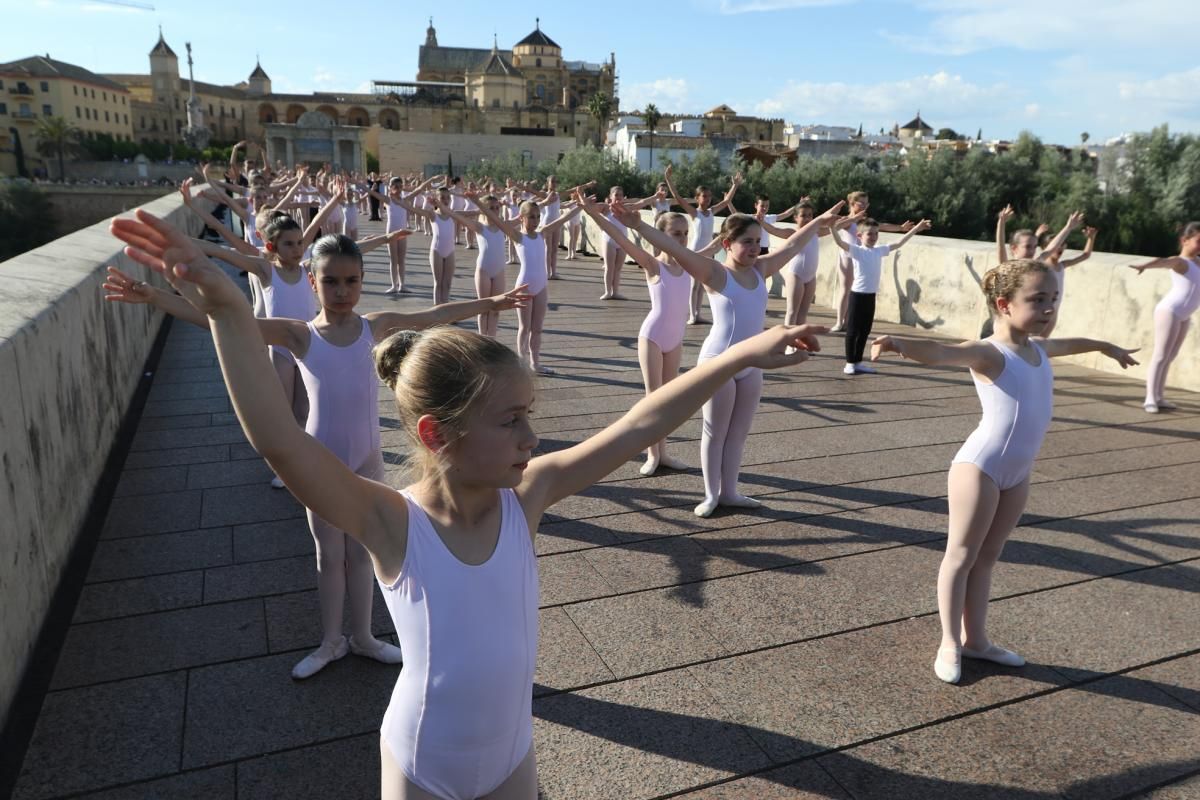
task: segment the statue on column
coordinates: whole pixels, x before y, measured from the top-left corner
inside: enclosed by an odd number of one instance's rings
[[[183,132],[183,137],[188,146],[195,149],[203,149],[208,146],[211,136],[211,131],[204,125],[203,108],[195,92],[192,55],[190,42],[186,42],[186,46],[189,75],[189,98],[186,105],[187,124]]]

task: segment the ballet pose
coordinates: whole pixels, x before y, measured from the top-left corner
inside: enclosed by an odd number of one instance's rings
[[[627,298],[619,292],[624,255],[617,243],[606,233],[603,237],[602,255],[604,263],[604,291],[600,298],[602,300],[623,300]],[[643,199],[626,205],[624,189],[618,185],[612,185],[609,190],[608,201],[610,205],[624,206],[631,210],[636,210],[650,205],[653,201],[653,197]],[[626,232],[626,226],[609,212],[608,220],[623,236]]]
[[[762,331],[767,303],[766,280],[785,265],[824,224],[829,224],[843,204],[839,204],[803,228],[798,228],[779,250],[759,255],[760,227],[750,215],[734,214],[725,219],[720,236],[728,264],[724,264],[689,249],[641,220],[637,212],[625,211],[621,215],[624,222],[687,269],[707,289],[714,323],[702,346],[698,365],[718,356],[733,345]],[[761,507],[761,503],[736,491],[743,450],[762,391],[762,370],[747,369],[736,374],[704,404],[701,455],[705,497],[695,509],[696,516],[709,517],[718,505],[751,508]]]
[[[1039,226],[1037,230],[1021,229],[1013,232],[1007,249],[1005,245],[1007,222],[1017,214],[1010,203],[997,216],[996,238],[998,263],[1016,259],[1034,259],[1052,266],[1052,254],[1057,252],[1060,256],[1067,239],[1072,232],[1084,224],[1084,216],[1082,212],[1076,211],[1071,213],[1063,228],[1039,251],[1039,237],[1050,228],[1044,224]],[[994,317],[990,314],[982,325],[979,338],[984,340],[993,334]],[[1059,282],[1059,303],[1062,298],[1063,276],[1062,269],[1050,266]],[[1056,317],[1041,335],[1049,337],[1057,321]]]
[[[985,629],[992,571],[1025,506],[1032,467],[1052,417],[1053,376],[1049,358],[1098,351],[1125,367],[1136,364],[1129,351],[1103,341],[1079,338],[1045,339],[1039,335],[1056,315],[1057,281],[1042,261],[1021,259],[1004,263],[984,274],[983,289],[989,309],[996,319],[994,335],[987,340],[948,344],[906,337],[882,336],[872,344],[872,360],[889,351],[925,364],[969,367],[984,411],[979,425],[953,459],[948,475],[949,531],[946,551],[939,570],[937,588],[942,637],[934,664],[935,675],[945,682],[958,683],[962,656],[1013,666],[1024,665],[1023,657],[991,642]]]
[[[494,339],[451,327],[394,333],[376,348],[377,372],[396,393],[399,416],[410,439],[416,480],[401,492],[357,474],[289,418],[281,396],[266,374],[261,335],[238,288],[181,235],[141,209],[134,220],[115,220],[111,230],[131,244],[130,257],[166,275],[189,302],[207,315],[233,405],[250,443],[272,463],[301,502],[368,549],[406,659],[380,728],[381,798],[536,798],[538,792],[533,737],[531,688],[537,657],[538,605],[537,561],[532,538],[546,509],[595,483],[682,423],[714,392],[743,370],[773,369],[802,362],[819,346],[810,328],[779,326],[735,345],[639,401],[620,421],[573,447],[533,458],[538,439],[529,421],[535,386],[519,357]]]
[[[668,165],[664,172],[664,182],[667,186],[675,203],[681,207],[691,220],[692,224],[688,247],[694,251],[704,250],[713,242],[715,214],[729,206],[742,182],[742,177],[740,171],[733,176],[731,186],[722,201],[713,206],[712,201],[713,195],[711,189],[703,185],[696,186],[694,194],[695,205],[688,202],[678,193],[672,182],[672,166]],[[701,303],[705,292],[703,284],[693,279],[690,298],[689,316],[687,321],[688,325],[701,323]]]
[[[830,234],[831,229],[827,226],[823,226],[816,237],[811,238],[796,256],[791,259],[781,272],[784,279],[784,293],[786,300],[785,325],[804,324],[815,296],[820,250],[820,237]],[[815,211],[810,201],[805,197],[795,207],[797,228],[804,226],[812,221]]]
[[[389,178],[387,196],[371,190],[372,196],[386,209],[387,221],[385,230],[389,233],[396,231],[409,229],[408,210],[404,204],[405,199],[415,193],[423,192],[441,176],[434,176],[419,184],[410,192],[404,192],[404,180],[400,177]],[[389,270],[390,284],[385,294],[406,294],[411,291],[404,286],[407,252],[407,240],[403,238],[389,244]]]
[[[1149,413],[1175,409],[1175,405],[1164,399],[1166,377],[1171,363],[1178,354],[1190,326],[1190,318],[1200,307],[1200,222],[1190,222],[1184,228],[1180,237],[1180,252],[1178,256],[1155,259],[1145,263],[1131,266],[1140,274],[1146,269],[1170,269],[1171,289],[1154,308],[1154,351],[1147,370],[1144,410]]]
[[[503,294],[505,290],[505,270],[506,262],[505,245],[509,241],[501,228],[491,222],[481,211],[485,206],[497,218],[503,218],[504,210],[500,200],[496,195],[489,193],[478,198],[476,202],[481,210],[479,217],[475,219],[448,208],[442,208],[459,224],[474,233],[479,244],[479,251],[476,264],[475,283],[478,297],[483,298]],[[478,317],[478,330],[480,334],[496,337],[498,328],[498,312],[484,311]]]
[[[678,376],[686,325],[691,280],[686,268],[672,257],[656,258],[634,243],[611,222],[605,210],[597,204],[588,202],[577,192],[576,197],[589,217],[644,271],[652,307],[638,332],[638,356],[647,395]],[[658,215],[654,223],[657,230],[672,238],[682,247],[686,247],[689,229],[687,217],[674,211]],[[685,463],[666,454],[666,438],[647,448],[646,461],[640,469],[641,475],[653,475],[661,465],[675,470],[686,468]]]
[[[558,230],[570,216],[579,212],[579,206],[575,206],[548,223],[542,224],[540,210],[534,201],[524,201],[520,207],[520,220],[516,223],[505,222],[486,204],[479,204],[480,213],[514,243],[520,263],[517,283],[525,285],[533,299],[529,305],[520,309],[518,319],[517,351],[522,363],[526,363],[536,374],[551,375],[555,372],[540,363],[540,349],[543,325],[548,303],[548,275],[545,258],[545,235],[548,230]]]
[[[432,240],[429,247],[429,257],[434,289],[434,304],[448,303],[455,270],[455,228],[460,227],[449,213],[453,202],[465,204],[465,200],[460,196],[457,202],[453,200],[454,196],[449,189],[442,187],[435,194],[427,197],[430,208],[426,209],[412,205],[406,198],[399,201],[411,214],[428,219],[432,230]]]

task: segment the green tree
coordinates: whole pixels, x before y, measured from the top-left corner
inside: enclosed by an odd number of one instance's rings
[[[952,128],[944,127],[937,131],[935,139],[940,140],[956,140],[960,138],[958,134]]]
[[[34,133],[38,153],[44,156],[57,158],[59,169],[59,180],[65,179],[65,160],[67,155],[73,155],[78,149],[81,134],[79,128],[62,116],[40,117],[36,123]]]
[[[649,169],[653,172],[653,160],[654,134],[658,126],[661,123],[662,115],[654,103],[648,103],[643,113],[644,122],[649,130],[650,136],[649,161]]]
[[[608,119],[612,112],[612,101],[605,92],[597,92],[588,99],[587,106],[588,113],[596,119],[598,124],[597,147],[601,147]]]

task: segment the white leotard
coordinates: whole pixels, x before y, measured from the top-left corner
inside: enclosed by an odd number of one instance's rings
[[[819,236],[814,235],[787,264],[785,268],[803,284],[815,279],[818,269],[820,246]]]
[[[359,472],[381,449],[378,409],[378,381],[373,358],[374,341],[369,321],[362,319],[362,332],[350,346],[336,346],[322,337],[313,323],[307,322],[311,341],[305,356],[296,360],[309,398],[309,410],[305,430],[324,445],[355,472]]]
[[[258,283],[258,293],[262,300],[263,317],[281,317],[308,322],[316,316],[317,305],[314,293],[309,283],[305,268],[300,268],[299,278],[294,284],[286,282],[280,274],[278,267],[272,267],[272,280],[265,287],[251,272],[250,279]],[[288,360],[295,360],[290,351],[284,348],[271,346],[270,351],[281,355]]]
[[[546,288],[548,280],[546,257],[545,237],[540,234],[532,235],[522,232],[520,242],[515,245],[520,264],[520,268],[516,282],[517,287],[523,284],[528,285],[527,292],[532,295],[537,295]]]
[[[397,202],[389,198],[387,205],[387,220],[385,232],[389,233],[406,228],[408,224],[407,215],[407,210]]]
[[[354,202],[350,202],[344,208],[344,213],[345,217],[343,229],[343,233],[350,231],[356,231],[358,227],[358,223],[359,211],[358,204]]]
[[[771,234],[764,228],[760,227],[760,248],[769,248],[770,244]],[[775,225],[778,220],[778,215],[774,214],[765,214],[762,220],[768,224]]]
[[[558,218],[560,214],[561,202],[559,195],[556,192],[549,196],[555,198],[552,200],[547,199],[541,207],[540,214],[540,223],[544,225]]]
[[[653,202],[653,206],[656,216],[669,211],[672,205],[672,201],[663,199],[665,200],[656,200]]]
[[[432,236],[431,251],[444,258],[454,253],[455,241],[455,222],[453,218],[435,213],[433,219],[434,224]]]
[[[697,209],[691,225],[688,247],[692,250],[696,251],[708,246],[713,241],[714,215],[711,210],[706,213]]]
[[[622,235],[627,235],[627,227],[619,221],[610,213],[606,213],[605,217]],[[604,243],[606,247],[610,245],[615,247],[617,246],[611,237],[605,232],[603,236]]]
[[[476,269],[490,277],[504,274],[506,262],[505,242],[506,236],[501,229],[483,226],[477,239],[479,248]]]
[[[1184,275],[1170,269],[1171,289],[1157,304],[1156,309],[1161,310],[1169,310],[1178,320],[1186,320],[1200,308],[1200,264],[1191,259],[1184,259],[1189,267]]]
[[[449,800],[472,800],[492,792],[513,773],[532,747],[532,685],[536,662],[538,633],[538,583],[536,559],[525,515],[513,490],[500,489],[501,525],[494,552],[483,565],[467,565],[452,554],[420,506],[404,491],[408,506],[408,535],[405,558],[399,575],[392,585],[380,584],[406,660],[380,728],[381,737],[404,774],[424,791]]]
[[[768,299],[766,284],[756,264],[751,270],[757,282],[754,288],[746,289],[735,280],[733,270],[727,269],[724,289],[719,292],[708,291],[709,306],[712,310],[713,322],[709,333],[703,343],[699,357],[700,361],[720,355],[731,346],[761,332],[763,328]]]
[[[987,340],[1004,356],[1004,369],[994,382],[984,382],[972,371],[972,375],[982,408],[982,417],[978,426],[955,456],[952,463],[966,462],[974,464],[994,481],[998,488],[1005,490],[1015,487],[1027,478],[1053,416],[1053,375],[1047,354],[1037,342],[1031,342],[1041,360],[1037,366],[1031,365],[1009,348],[992,340]]]

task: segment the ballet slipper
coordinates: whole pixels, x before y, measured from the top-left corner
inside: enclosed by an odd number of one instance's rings
[[[749,497],[735,493],[730,495],[720,495],[718,504],[730,507],[743,508],[760,508],[764,505],[759,501]]]
[[[275,489],[284,489],[285,487],[284,481],[277,475],[272,478],[270,482],[271,487]]]
[[[960,647],[952,646],[943,646],[938,649],[934,664],[934,670],[937,677],[946,683],[957,684],[961,677],[961,654]]]
[[[371,644],[360,645],[352,635],[348,641],[349,650],[359,656],[369,658],[384,664],[402,664],[402,654],[400,648],[382,640],[372,638]]]
[[[308,655],[294,666],[291,674],[294,679],[301,680],[308,678],[325,668],[330,663],[344,657],[349,649],[346,637],[342,636],[336,643],[323,643],[319,648]]]
[[[694,512],[696,516],[703,518],[710,517],[719,503],[716,499],[706,497],[702,502],[695,507]]]
[[[656,471],[660,465],[660,461],[648,458],[639,469],[639,473],[643,476],[652,476]]]
[[[1006,666],[1015,667],[1023,666],[1026,662],[1024,658],[1016,653],[994,644],[990,644],[983,650],[977,650],[966,647],[961,647],[961,655],[968,658],[990,661]]]
[[[689,469],[689,465],[680,459],[663,454],[659,460],[659,466],[675,470],[684,470]]]
[[[1159,413],[1160,409],[1159,405],[1153,402],[1149,402],[1144,403],[1143,407],[1146,412],[1151,414],[1155,414]]]

